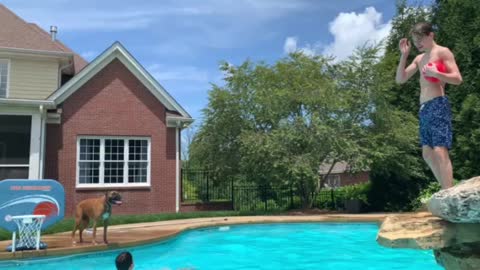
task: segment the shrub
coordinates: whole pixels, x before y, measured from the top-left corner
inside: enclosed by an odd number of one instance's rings
[[[413,200],[411,204],[413,209],[417,209],[421,207],[423,203],[424,204],[428,202],[428,201],[432,196],[432,195],[441,190],[441,185],[436,181],[431,181],[425,188],[421,190],[418,196],[415,200]],[[457,180],[453,180],[455,185],[459,183]]]
[[[368,204],[368,194],[370,190],[371,186],[370,180],[369,182],[356,184],[342,187],[338,189],[338,196],[341,201],[350,200],[359,200],[366,204]]]

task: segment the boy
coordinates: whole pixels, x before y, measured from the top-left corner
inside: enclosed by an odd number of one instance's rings
[[[417,70],[421,70],[420,83],[420,109],[419,113],[420,123],[420,141],[422,148],[423,158],[429,166],[438,182],[441,184],[442,189],[446,189],[453,186],[453,176],[452,167],[448,151],[451,147],[452,139],[451,114],[450,105],[445,93],[445,83],[456,85],[462,84],[462,77],[452,53],[448,48],[438,45],[434,40],[434,34],[431,24],[423,22],[417,24],[412,28],[411,33],[414,44],[421,53],[417,55],[411,64],[405,68],[408,55],[409,55],[411,46],[409,42],[406,38],[402,38],[399,43],[399,47],[401,52],[401,56],[396,75],[396,82],[400,84],[405,83]]]
[[[131,253],[127,251],[123,252],[122,252],[116,257],[115,262],[115,263],[117,270],[132,270],[134,266],[133,259]]]

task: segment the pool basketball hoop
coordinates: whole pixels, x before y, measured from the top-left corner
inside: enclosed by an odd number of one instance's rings
[[[12,221],[17,225],[18,229],[18,240],[17,237],[17,231],[14,231],[12,237],[12,242],[11,246],[7,247],[8,251],[15,252],[18,250],[37,250],[46,248],[46,244],[40,241],[41,232],[41,228],[46,216],[44,215],[21,215],[19,216],[10,216],[10,221]]]
[[[7,247],[7,251],[34,250],[44,249],[47,245],[40,241],[41,231],[63,219],[64,215],[65,194],[63,186],[57,181],[53,180],[25,180],[4,180],[0,181],[0,214],[0,228],[4,229],[12,233],[12,245]]]

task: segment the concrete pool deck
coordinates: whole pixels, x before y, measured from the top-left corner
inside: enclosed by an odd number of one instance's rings
[[[97,227],[97,242],[102,242],[102,244],[95,245],[91,244],[92,238],[91,234],[84,232],[84,243],[78,243],[74,246],[71,241],[71,232],[66,232],[47,235],[42,235],[41,240],[48,245],[48,249],[37,251],[20,251],[15,253],[7,252],[6,247],[11,244],[11,240],[0,241],[0,260],[18,259],[45,256],[58,256],[97,251],[102,251],[130,247],[164,240],[174,236],[186,230],[207,227],[241,224],[270,223],[311,222],[382,222],[388,215],[394,215],[394,213],[380,213],[376,214],[331,214],[294,216],[290,215],[280,216],[242,216],[183,219],[143,223],[109,226],[108,229],[108,235],[109,245],[103,244],[103,227]],[[78,242],[78,231],[75,238]]]

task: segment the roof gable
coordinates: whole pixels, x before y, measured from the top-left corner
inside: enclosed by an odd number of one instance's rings
[[[180,117],[191,119],[191,116],[175,100],[145,69],[123,46],[120,42],[116,42],[107,49],[65,84],[51,95],[47,99],[56,103],[54,104],[59,104],[64,101],[105,67],[115,59],[117,59],[126,66],[133,75],[142,82],[145,86],[168,110],[177,112],[182,116]]]

